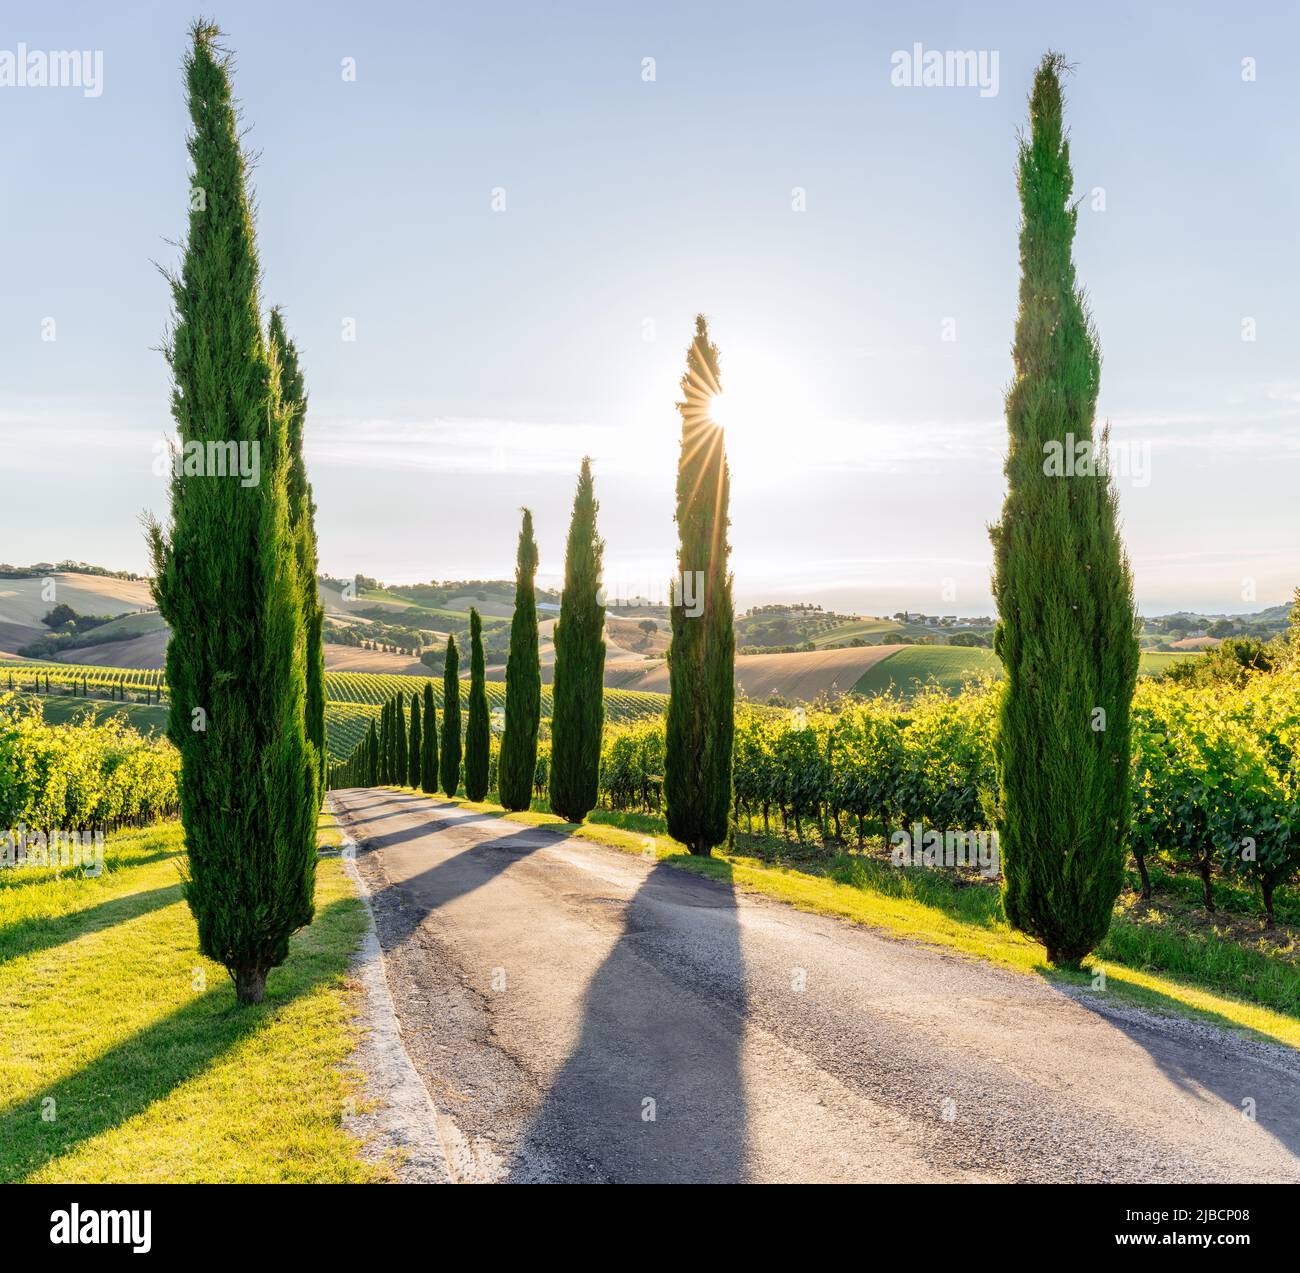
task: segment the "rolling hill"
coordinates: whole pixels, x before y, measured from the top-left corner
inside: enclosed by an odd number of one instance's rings
[[[66,604],[80,615],[122,615],[137,611],[151,610],[154,605],[148,580],[127,580],[106,576],[68,572],[52,572],[49,576],[0,579],[0,656],[14,655],[19,648],[50,632],[41,621],[55,604]],[[49,599],[46,579],[53,580],[53,600]]]

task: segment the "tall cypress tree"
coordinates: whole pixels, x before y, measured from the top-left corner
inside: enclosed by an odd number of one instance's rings
[[[723,431],[710,416],[711,400],[721,391],[718,350],[710,341],[705,317],[699,315],[682,382],[683,401],[678,403],[682,426],[677,488],[678,568],[671,611],[670,698],[667,718],[664,790],[668,831],[694,854],[705,855],[726,839],[730,804],[734,723],[734,623],[731,576],[728,569],[729,475]]]
[[[419,694],[413,690],[411,700],[410,723],[408,745],[408,764],[406,784],[414,789],[419,789],[421,783],[422,761],[422,727]]]
[[[589,458],[584,456],[580,469],[566,546],[565,573],[560,615],[553,635],[556,655],[553,688],[552,742],[549,789],[551,810],[569,822],[581,822],[597,803],[600,755],[604,715],[604,665],[606,649],[603,637],[605,610],[600,598],[604,543],[597,534],[597,504]]]
[[[477,802],[483,800],[488,790],[490,755],[490,730],[489,711],[485,680],[485,657],[483,645],[481,616],[475,607],[470,608],[471,665],[465,748],[464,779],[467,799]]]
[[[420,786],[423,791],[430,794],[436,793],[438,785],[438,723],[432,683],[430,678],[425,684],[423,694],[424,699],[423,722],[423,744],[421,754]]]
[[[246,189],[247,168],[230,87],[230,60],[215,26],[196,22],[184,66],[192,131],[187,144],[200,199],[191,199],[183,265],[170,284],[175,315],[166,351],[173,381],[172,410],[182,448],[171,485],[170,523],[149,525],[155,598],[172,631],[166,660],[170,699],[168,733],[181,757],[180,803],[188,857],[184,894],[196,921],[200,950],[230,970],[241,1003],[263,999],[268,971],[286,959],[290,934],[312,919],[316,857],[317,775],[306,735],[303,607],[287,498],[288,425],[279,395],[278,368],[262,332],[254,227]],[[210,471],[206,461],[233,446],[257,462],[257,481]],[[202,452],[203,472],[194,474],[191,462]]]
[[[1105,437],[1098,448],[1102,463],[1078,475],[1065,476],[1062,456],[1085,442],[1092,446],[1100,367],[1098,343],[1071,262],[1076,220],[1068,142],[1062,125],[1061,56],[1048,53],[1035,75],[1030,101],[1031,130],[1019,150],[1021,285],[1013,355],[1016,374],[1005,404],[1010,442],[1005,468],[1008,486],[1001,523],[992,530],[999,620],[994,643],[1005,670],[995,748],[999,785],[998,821],[1005,911],[1012,925],[1044,943],[1050,963],[1074,967],[1106,934],[1122,880],[1129,820],[1130,708],[1138,662],[1131,574],[1118,529],[1117,497],[1105,464]]]
[[[395,785],[405,785],[408,771],[408,746],[407,725],[404,709],[404,693],[399,690],[394,700],[394,775],[392,780]]]
[[[506,673],[505,720],[499,759],[499,797],[505,809],[517,811],[530,809],[536,765],[541,703],[541,689],[535,585],[538,557],[531,512],[524,508],[518,543],[514,608]]]
[[[367,736],[366,769],[365,785],[372,787],[379,785],[379,740],[375,722],[372,717],[369,726]]]
[[[378,766],[379,784],[386,785],[390,780],[391,730],[391,702],[386,700],[381,707],[379,731],[379,757]]]
[[[303,449],[307,399],[297,348],[287,335],[279,308],[270,311],[269,340],[279,361],[281,398],[287,414],[289,464],[286,484],[290,531],[294,543],[302,597],[305,640],[305,725],[307,738],[314,750],[319,785],[318,802],[323,798],[327,749],[324,708],[324,661],[322,637],[324,611],[319,599],[317,580],[318,556],[315,523],[316,509],[307,477]]]
[[[449,634],[445,659],[443,686],[443,719],[439,762],[441,786],[448,796],[455,796],[459,786],[462,749],[460,722],[459,677],[459,656],[453,634]]]

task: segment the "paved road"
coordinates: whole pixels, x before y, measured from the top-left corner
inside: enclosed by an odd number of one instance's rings
[[[1085,990],[1073,998],[1043,981],[884,937],[846,922],[802,913],[660,864],[418,796],[358,789],[334,794],[370,888],[406,1046],[438,1109],[468,1148],[458,1176],[519,1181],[829,1181],[1002,1180],[1300,1181],[1300,1059],[1287,1049],[1252,1043],[1208,1027],[1138,1013]]]

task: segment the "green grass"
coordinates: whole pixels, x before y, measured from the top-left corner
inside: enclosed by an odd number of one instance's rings
[[[454,621],[455,630],[459,632],[467,624],[469,606],[477,603],[470,597],[463,609],[458,609],[447,606],[430,606],[423,602],[406,597],[394,590],[366,589],[360,595],[360,601],[392,606],[400,609],[404,615],[421,617],[430,620],[448,619]],[[505,627],[508,618],[495,613],[490,614],[485,611],[482,615],[484,630]],[[494,605],[491,599],[483,605]],[[399,617],[395,612],[393,618]]]
[[[850,641],[856,637],[871,639],[873,643],[888,643],[900,638],[899,634],[903,632],[903,625],[897,621],[889,619],[870,618],[872,619],[854,620],[839,624],[827,631],[812,637],[813,644],[818,647]]]
[[[123,615],[91,630],[97,642],[106,642],[129,639],[164,630],[168,624],[158,611],[147,611]]]
[[[908,647],[886,657],[865,672],[854,687],[854,692],[867,695],[890,691],[906,694],[913,692],[922,683],[934,681],[950,692],[956,692],[964,682],[982,675],[997,676],[1001,675],[1001,664],[990,648],[918,645]]]
[[[964,682],[983,676],[1001,677],[1001,663],[991,649],[976,647],[916,645],[895,652],[868,669],[854,686],[854,692],[865,695],[891,691],[906,695],[914,692],[921,685],[932,680],[949,692],[956,693]],[[1161,675],[1173,661],[1199,657],[1198,653],[1166,653],[1144,651],[1140,653],[1139,675]]]
[[[506,814],[494,803],[467,807],[492,810],[513,821],[560,827],[581,839],[638,854],[649,852],[674,867],[730,882],[739,889],[768,896],[803,910],[841,917],[897,937],[929,944],[1064,985],[1090,987],[1098,970],[1105,972],[1105,994],[1156,1011],[1188,1016],[1300,1048],[1300,968],[1292,961],[1185,924],[1178,908],[1146,910],[1128,903],[1118,908],[1111,931],[1083,973],[1068,973],[1047,966],[1042,946],[1013,931],[1005,920],[997,887],[955,878],[954,873],[920,868],[902,870],[868,856],[844,853],[826,854],[791,865],[779,856],[789,846],[738,835],[739,851],[697,859],[665,834],[661,817],[596,810],[587,823],[576,827],[538,808],[528,813]]]
[[[289,961],[271,974],[264,1004],[240,1008],[224,968],[197,955],[195,928],[180,889],[181,830],[176,823],[110,837],[100,877],[26,867],[0,872],[0,1017],[4,1022],[4,1073],[0,1111],[0,1181],[92,1182],[113,1181],[349,1181],[382,1178],[384,1172],[363,1162],[340,1120],[358,1085],[347,1061],[355,1042],[353,990],[348,982],[348,961],[365,927],[365,912],[337,858],[322,858],[318,872],[316,921],[293,938]],[[321,842],[338,842],[327,826]]]
[[[814,646],[819,648],[851,642],[857,636],[874,644],[906,643],[922,636],[933,635],[936,629],[921,623],[905,623],[889,618],[870,618],[842,623],[812,638]]]
[[[123,702],[66,695],[23,695],[26,701],[39,702],[45,721],[56,724],[65,723],[88,712],[93,715],[97,723],[114,716],[122,716],[130,726],[142,733],[161,733],[165,731],[169,708],[164,704],[150,704]]]

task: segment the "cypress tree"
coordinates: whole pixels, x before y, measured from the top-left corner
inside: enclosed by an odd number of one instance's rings
[[[430,678],[424,685],[423,738],[421,762],[420,787],[426,793],[431,794],[436,793],[438,785],[438,723],[432,683]]]
[[[414,789],[419,789],[421,781],[422,751],[422,727],[419,694],[413,690],[411,700],[410,722],[408,746],[408,766],[406,784]]]
[[[456,796],[460,781],[461,749],[459,684],[458,668],[459,658],[454,636],[449,633],[445,659],[443,686],[443,718],[439,765],[442,789],[449,796]]]
[[[677,404],[683,421],[677,485],[678,567],[671,610],[670,695],[666,729],[665,800],[668,832],[697,855],[706,855],[727,837],[734,729],[734,640],[731,575],[728,570],[729,476],[723,431],[710,416],[711,400],[721,391],[718,350],[710,341],[705,317],[699,315],[681,386],[684,400]]]
[[[475,607],[470,608],[471,668],[465,746],[464,779],[467,799],[477,802],[483,800],[488,790],[490,754],[490,731],[489,710],[485,682],[485,658],[483,645],[481,616]]]
[[[371,787],[379,785],[378,759],[379,755],[379,741],[374,718],[370,721],[367,735],[366,766],[364,785]]]
[[[580,469],[566,546],[565,572],[560,615],[553,635],[556,655],[553,689],[552,744],[549,781],[551,811],[571,822],[581,822],[597,803],[600,756],[604,714],[604,665],[606,648],[603,636],[605,609],[600,598],[604,543],[597,534],[597,505],[589,458],[584,456]]]
[[[287,487],[290,533],[294,542],[302,598],[305,641],[305,725],[307,738],[313,749],[318,776],[318,805],[323,798],[327,748],[325,727],[324,664],[322,636],[324,609],[320,603],[317,582],[318,555],[315,522],[316,509],[307,477],[303,449],[307,399],[297,348],[287,335],[279,308],[270,311],[269,339],[280,364],[280,396],[287,414],[289,456]]]
[[[1031,129],[1019,150],[1021,285],[1013,355],[1016,374],[1005,401],[1010,443],[1005,468],[1008,486],[1001,523],[992,530],[999,621],[994,644],[1005,670],[995,751],[999,783],[998,822],[1005,912],[1014,927],[1044,943],[1050,963],[1074,967],[1105,936],[1122,879],[1129,819],[1130,708],[1138,662],[1131,574],[1119,532],[1116,494],[1105,464],[1105,434],[1097,450],[1103,463],[1085,474],[1064,476],[1062,454],[1092,440],[1101,361],[1097,339],[1076,278],[1071,254],[1076,222],[1068,141],[1062,125],[1061,56],[1048,53],[1035,74],[1030,101]]]
[[[181,756],[180,804],[188,857],[184,893],[196,921],[200,950],[229,969],[240,1003],[263,999],[268,971],[286,959],[290,935],[312,919],[316,857],[317,777],[306,734],[303,606],[287,501],[288,438],[275,361],[262,332],[255,236],[229,75],[230,63],[215,26],[196,22],[184,66],[192,131],[187,143],[193,170],[191,186],[205,197],[192,200],[181,272],[170,280],[174,315],[166,352],[173,381],[172,410],[182,448],[172,481],[169,525],[149,525],[155,598],[171,629],[166,665],[170,696],[168,734]],[[194,442],[206,457],[234,444],[257,458],[258,480],[184,471]]]
[[[379,727],[379,735],[378,780],[381,785],[386,785],[389,780],[390,732],[390,703],[386,700],[381,707]]]
[[[505,724],[500,748],[498,785],[501,803],[508,810],[518,811],[530,809],[536,763],[541,704],[541,689],[535,585],[538,555],[530,509],[523,509],[517,552],[515,599],[506,672]]]
[[[404,693],[399,690],[394,701],[394,769],[393,784],[400,786],[405,785],[408,772],[408,744],[407,725],[404,708]]]

